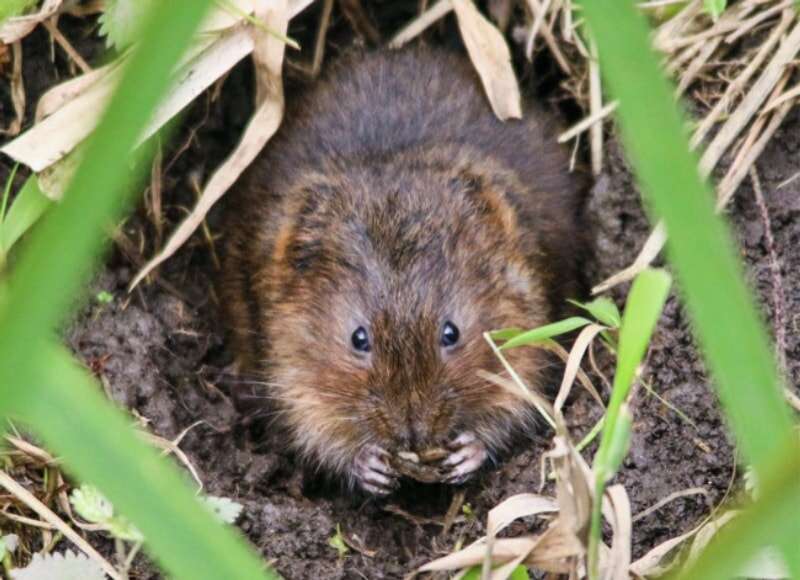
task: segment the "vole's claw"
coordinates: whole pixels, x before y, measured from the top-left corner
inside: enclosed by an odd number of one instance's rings
[[[367,492],[375,495],[384,496],[392,492],[397,485],[394,471],[388,463],[389,453],[377,445],[368,445],[357,454],[354,461],[354,475],[360,486]]]
[[[444,465],[452,468],[445,481],[451,484],[461,484],[470,478],[485,462],[489,456],[488,451],[484,443],[471,432],[467,432],[460,435],[447,446],[454,451],[443,461]]]

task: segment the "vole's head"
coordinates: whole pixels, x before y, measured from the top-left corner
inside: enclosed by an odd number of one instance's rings
[[[521,399],[481,377],[479,370],[505,374],[482,334],[503,327],[532,327],[545,323],[550,313],[540,272],[524,260],[520,244],[532,242],[521,238],[514,209],[505,191],[509,184],[460,168],[458,164],[422,163],[416,162],[369,160],[332,173],[338,178],[319,176],[295,191],[293,205],[275,243],[271,267],[264,272],[265,291],[270,294],[271,314],[266,330],[271,381],[299,447],[311,458],[332,469],[361,478],[359,461],[373,461],[358,454],[372,446],[389,452],[448,447],[465,432],[486,451],[480,460],[506,445],[515,427],[525,424],[533,412]],[[542,360],[536,350],[524,349],[507,352],[510,363],[534,388]]]

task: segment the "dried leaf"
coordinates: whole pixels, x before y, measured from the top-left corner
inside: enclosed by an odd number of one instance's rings
[[[187,240],[203,220],[210,209],[233,184],[263,148],[278,128],[283,116],[284,102],[281,70],[285,49],[283,42],[255,27],[248,29],[255,37],[253,55],[256,71],[257,95],[256,111],[250,121],[239,144],[232,154],[217,170],[209,180],[196,206],[190,215],[178,228],[161,251],[143,267],[131,284],[131,288],[135,287],[147,274],[169,257]],[[271,29],[285,35],[288,26],[289,10],[286,0],[275,2],[262,2],[256,13]]]
[[[597,324],[590,324],[581,331],[574,343],[568,358],[564,374],[554,405],[556,412],[560,413],[564,403],[570,392],[571,388],[580,369],[580,364],[584,356],[587,349],[596,336],[606,328]],[[595,390],[592,394],[599,400],[599,395]]]
[[[490,510],[487,519],[487,531],[489,536],[494,536],[505,528],[516,519],[540,514],[557,512],[558,508],[555,499],[537,494],[523,493],[508,498]]]
[[[476,542],[457,552],[448,555],[428,563],[419,568],[419,572],[428,571],[458,570],[482,564],[485,553],[485,544],[481,542]],[[507,538],[497,540],[492,547],[492,562],[504,564],[518,557],[522,553],[529,553],[537,544],[539,537]]]
[[[85,91],[71,101],[67,102],[51,115],[0,149],[5,154],[39,172],[59,161],[70,152],[92,132],[118,79],[120,68],[116,66],[106,74],[85,87]]]
[[[731,510],[714,519],[709,520],[705,522],[686,533],[668,540],[657,546],[633,563],[630,567],[630,572],[640,577],[660,576],[671,570],[676,563],[671,557],[673,550],[690,539],[695,538],[691,551],[695,556],[689,555],[689,563],[700,554],[708,543],[721,528],[741,513],[737,510]]]
[[[0,132],[13,136],[17,135],[20,131],[24,122],[26,107],[26,97],[22,73],[22,57],[23,53],[22,46],[20,41],[16,41],[11,45],[11,49],[13,61],[13,66],[9,83],[12,102],[15,114],[14,118],[7,127],[0,127]]]
[[[487,519],[487,527],[486,546],[483,565],[483,570],[488,572],[492,563],[491,555],[496,535],[516,519],[533,515],[556,512],[558,508],[554,499],[539,495],[530,493],[515,495],[505,500],[490,510]],[[502,580],[510,576],[517,567],[529,554],[521,553],[508,563],[493,571],[492,580]]]
[[[472,61],[479,75],[495,115],[502,120],[522,117],[520,92],[511,62],[510,51],[502,34],[479,12],[472,0],[452,0],[462,38]]]
[[[612,528],[613,536],[611,550],[604,564],[604,578],[610,580],[628,580],[631,556],[632,521],[630,503],[624,487],[620,485],[615,485],[607,488],[604,500],[604,513]]]
[[[14,17],[8,19],[0,24],[0,43],[9,44],[21,39],[29,34],[38,24],[54,15],[60,8],[64,0],[45,0],[39,12],[29,15]]]
[[[35,120],[37,124],[47,117],[54,113],[66,104],[86,93],[93,84],[103,79],[109,74],[110,70],[119,64],[120,58],[115,61],[102,67],[94,69],[90,72],[75,77],[53,87],[43,94],[38,101],[35,113]]]

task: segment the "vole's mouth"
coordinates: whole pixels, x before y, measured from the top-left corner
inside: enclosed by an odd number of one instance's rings
[[[400,451],[390,458],[390,465],[398,474],[424,483],[433,483],[440,482],[446,479],[452,469],[443,464],[443,460],[450,455],[449,451],[441,447],[437,447],[418,452],[408,451]]]

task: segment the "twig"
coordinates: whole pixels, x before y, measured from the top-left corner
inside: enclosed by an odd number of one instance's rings
[[[768,209],[766,204],[757,170],[755,163],[750,169],[750,175],[756,203],[759,209],[764,231],[765,245],[770,266],[772,293],[773,323],[776,352],[779,366],[782,372],[786,372],[786,319],[785,315],[786,309],[786,299],[779,261],[775,247],[775,243]]]
[[[791,102],[785,102],[778,110],[774,112],[767,127],[761,133],[761,128],[766,121],[767,117],[759,117],[754,124],[727,173],[718,186],[717,211],[721,211],[736,191],[751,167],[769,142],[772,136],[777,130],[792,107]],[[788,70],[780,85],[774,90],[778,95],[782,89],[782,85],[788,80],[790,74]]]
[[[525,54],[529,61],[532,60],[535,39],[545,19],[547,12],[550,8],[551,0],[544,0],[540,6],[535,0],[527,2],[532,11],[536,10],[533,22],[531,26],[525,48]]]
[[[795,4],[795,0],[785,0],[785,1],[762,12],[740,23],[739,28],[725,38],[725,42],[729,44],[733,43],[744,35],[748,33],[760,23],[774,16],[783,10],[790,8]]]
[[[695,487],[675,492],[660,500],[653,505],[638,513],[630,520],[634,523],[646,517],[676,499],[697,495],[703,495],[708,496],[708,492],[705,488],[699,487]]]
[[[723,95],[717,102],[709,114],[704,118],[695,131],[690,141],[690,145],[693,150],[704,138],[710,129],[728,109],[734,98],[741,93],[754,73],[761,69],[763,62],[777,44],[794,19],[794,10],[785,11],[781,20],[745,68],[733,81],[729,83]]]
[[[453,8],[451,0],[438,0],[433,6],[418,16],[396,34],[389,43],[389,48],[399,48],[420,34],[430,26],[450,12]]]
[[[564,143],[574,138],[593,126],[594,124],[599,122],[616,110],[619,101],[613,101],[603,106],[598,112],[591,114],[559,135],[558,140],[559,143]]]
[[[728,147],[757,112],[783,76],[787,66],[795,57],[800,49],[800,22],[797,22],[789,35],[780,46],[764,71],[745,96],[737,108],[720,130],[701,158],[700,163],[700,171],[705,176],[709,174]]]
[[[590,89],[590,114],[593,116],[598,116],[603,108],[601,78],[596,44],[593,39],[590,42],[590,51],[591,57],[589,61]],[[603,162],[603,127],[601,123],[596,123],[590,126],[590,139],[591,161],[593,174],[597,176],[602,172]]]
[[[21,41],[18,40],[12,43],[11,48],[13,64],[10,83],[12,102],[15,114],[14,118],[7,127],[0,127],[0,133],[4,133],[10,136],[18,135],[21,130],[25,115],[26,107],[26,98],[23,78],[22,75],[22,48]]]
[[[72,60],[81,70],[84,74],[92,71],[91,67],[83,58],[60,31],[57,25],[58,14],[44,21],[43,24],[53,38]]]
[[[61,533],[89,557],[97,562],[113,580],[121,580],[121,576],[114,567],[83,538],[79,535],[57,515],[26,489],[18,483],[4,471],[0,470],[0,485],[16,497]]]
[[[692,61],[681,76],[677,89],[677,94],[682,95],[689,86],[695,79],[699,73],[720,45],[722,38],[716,38],[708,42],[704,43],[697,56]]]
[[[571,75],[572,71],[571,66],[561,50],[558,42],[549,26],[546,25],[541,27],[540,31],[541,35],[559,66],[566,75]],[[527,0],[527,3],[534,17],[542,7],[537,0]],[[566,14],[570,12],[569,7],[562,11]]]
[[[314,79],[319,75],[324,57],[327,34],[329,28],[333,5],[333,0],[324,0],[316,37],[315,44],[314,53],[311,66],[311,75]]]
[[[340,7],[345,17],[349,22],[354,31],[360,36],[374,45],[379,45],[381,42],[381,35],[372,22],[366,13],[360,1],[361,0],[340,0]]]

